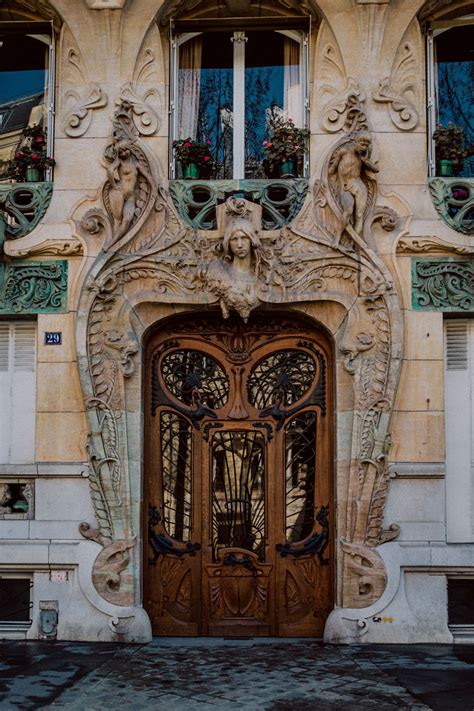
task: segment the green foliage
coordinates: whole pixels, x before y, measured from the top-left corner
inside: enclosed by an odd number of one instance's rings
[[[16,180],[24,182],[26,178],[26,169],[29,167],[36,168],[43,174],[46,168],[55,164],[54,159],[48,157],[46,150],[46,138],[41,126],[33,126],[24,128],[21,144],[15,151],[11,164]]]
[[[462,170],[463,165],[466,158],[474,154],[474,145],[467,145],[465,140],[464,129],[460,126],[450,123],[446,126],[438,124],[433,136],[435,143],[437,160],[451,160],[454,164],[455,170]]]
[[[265,160],[267,173],[272,175],[281,163],[294,158],[298,164],[301,163],[306,149],[310,134],[309,129],[298,128],[291,119],[278,118],[270,125],[271,141],[263,141]]]
[[[199,167],[210,167],[211,155],[210,149],[211,141],[202,143],[189,137],[187,138],[173,141],[173,147],[176,159],[183,167],[193,163]]]

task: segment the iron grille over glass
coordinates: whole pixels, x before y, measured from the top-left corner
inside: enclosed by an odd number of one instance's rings
[[[252,371],[248,383],[248,397],[251,404],[260,410],[273,404],[279,400],[287,407],[303,397],[310,388],[314,380],[317,370],[316,363],[312,356],[303,351],[287,349],[276,352],[260,361]]]
[[[219,549],[233,547],[246,549],[257,553],[260,559],[264,559],[265,513],[265,440],[262,433],[250,431],[224,431],[215,433],[212,444],[212,526],[213,558],[217,559]]]
[[[185,418],[172,412],[165,411],[160,414],[161,448],[161,461],[163,496],[163,516],[165,528],[170,536],[176,540],[186,542],[190,540],[191,534],[191,510],[192,482],[191,478],[192,466],[192,442],[191,425]]]
[[[314,518],[316,472],[316,412],[303,412],[288,423],[285,429],[285,468],[286,490],[285,512],[286,516],[286,540],[291,543],[303,540],[310,535],[313,529]]]
[[[219,409],[227,403],[229,390],[229,384],[226,374],[217,362],[207,354],[194,350],[176,350],[166,355],[163,359],[161,366],[161,372],[163,380],[166,386],[177,399],[187,405],[192,404],[194,395],[198,393],[200,400],[212,409]]]

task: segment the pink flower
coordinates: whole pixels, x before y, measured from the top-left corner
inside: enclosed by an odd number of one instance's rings
[[[293,123],[293,119],[289,118],[288,117],[288,122],[291,123]]]
[[[38,159],[39,157],[39,155],[35,153],[31,155],[32,159]]]
[[[185,147],[191,147],[191,143],[187,142],[183,145],[185,145]]]
[[[267,145],[267,141],[265,139],[262,143],[262,145],[266,146]]]
[[[209,145],[211,145],[212,141],[211,143],[211,140],[208,140],[207,143]]]
[[[274,145],[270,142],[266,144],[269,148],[273,146]]]
[[[204,156],[204,158],[203,158],[205,162],[209,161],[210,159],[210,157],[208,156]]]

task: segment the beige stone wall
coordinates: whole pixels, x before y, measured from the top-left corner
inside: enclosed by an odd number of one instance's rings
[[[435,256],[456,255],[455,247],[472,247],[472,239],[451,230],[435,212],[427,187],[426,98],[424,40],[416,14],[422,3],[411,0],[376,1],[320,0],[319,7],[320,22],[313,21],[310,52],[311,125],[311,195],[332,149],[342,134],[345,117],[352,97],[363,107],[373,136],[373,157],[378,163],[379,204],[397,210],[400,228],[395,234],[373,227],[374,248],[389,271],[399,292],[405,335],[397,334],[404,351],[399,385],[393,407],[389,460],[393,465],[386,521],[413,524],[401,539],[416,541],[442,538],[444,438],[444,358],[442,314],[414,311],[411,304],[411,257],[417,253],[414,243],[428,245],[423,253]],[[63,19],[58,41],[54,192],[52,202],[40,226],[30,235],[6,246],[7,255],[33,259],[57,253],[58,244],[72,245],[75,255],[69,258],[69,313],[38,317],[38,358],[36,462],[81,463],[87,462],[86,441],[89,432],[79,371],[79,356],[88,357],[84,349],[86,324],[76,323],[87,273],[100,253],[106,236],[99,230],[87,233],[81,226],[86,214],[100,202],[105,178],[104,150],[110,138],[113,114],[122,98],[132,102],[137,136],[153,159],[156,180],[167,188],[169,72],[167,26],[160,27],[153,21],[161,6],[158,0],[113,1],[99,10],[93,0],[51,0],[51,4]],[[338,433],[337,498],[339,511],[345,512],[350,502],[351,435],[354,425],[354,378],[344,366],[344,353],[336,352]],[[340,345],[349,309],[333,300],[293,305],[326,326]],[[140,332],[173,310],[173,305],[142,304],[133,307],[133,317],[140,322]],[[42,345],[44,330],[62,330],[63,345],[53,350]],[[406,511],[401,502],[414,496],[417,501],[436,500],[436,513],[428,514],[421,504]],[[137,387],[129,417],[139,419],[140,380],[131,380],[128,393]],[[140,499],[140,478],[135,477],[130,494],[136,516]],[[338,601],[343,602],[342,556],[338,560]],[[344,514],[339,519],[339,535],[346,537]],[[397,240],[404,240],[405,247],[397,252]],[[140,438],[138,425],[129,439]],[[142,123],[143,111],[148,113],[150,123]],[[399,570],[401,563],[394,561],[390,570]],[[146,288],[146,278],[133,288]],[[140,442],[127,443],[136,452]]]

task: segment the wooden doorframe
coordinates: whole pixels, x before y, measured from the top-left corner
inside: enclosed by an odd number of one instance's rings
[[[330,370],[327,376],[327,413],[323,421],[327,432],[328,459],[326,480],[330,491],[331,512],[330,517],[330,542],[326,552],[331,561],[330,591],[331,605],[323,614],[327,616],[333,608],[335,600],[336,548],[335,543],[336,525],[335,514],[336,510],[335,461],[335,378],[334,339],[323,325],[295,311],[272,312],[266,315],[274,318],[289,319],[297,326],[323,350]],[[145,413],[149,413],[152,405],[152,391],[149,381],[149,377],[153,345],[159,339],[165,339],[165,334],[176,335],[185,322],[186,327],[183,333],[187,339],[195,340],[197,345],[202,337],[197,331],[193,333],[190,327],[201,318],[214,319],[217,325],[220,321],[219,314],[211,312],[198,312],[176,317],[172,316],[162,320],[149,329],[145,343],[144,372],[145,376],[144,401]],[[151,448],[145,445],[144,460],[144,484],[142,516],[144,536],[143,553],[143,577],[144,605],[152,617],[154,603],[147,587],[147,571],[149,563],[150,551],[147,538],[150,485],[152,466]],[[280,624],[280,636],[299,636],[305,634],[304,630],[292,624]],[[182,631],[183,635],[199,635],[199,625],[197,625]],[[200,493],[200,484],[195,476],[193,483],[193,495],[199,499]],[[281,609],[285,605],[281,597],[281,588],[277,592],[276,608]],[[194,523],[191,543],[194,543],[196,528],[202,524],[198,516]],[[149,438],[150,428],[145,414],[145,444]],[[275,497],[275,506],[282,505],[283,491]],[[308,584],[311,588],[311,573],[307,570]],[[196,460],[196,452],[193,453],[194,466],[200,466]],[[303,557],[295,556],[294,560],[301,564]],[[254,317],[258,320],[261,315],[257,311]],[[322,454],[319,450],[317,455],[319,463]],[[196,600],[200,597],[194,592]]]

